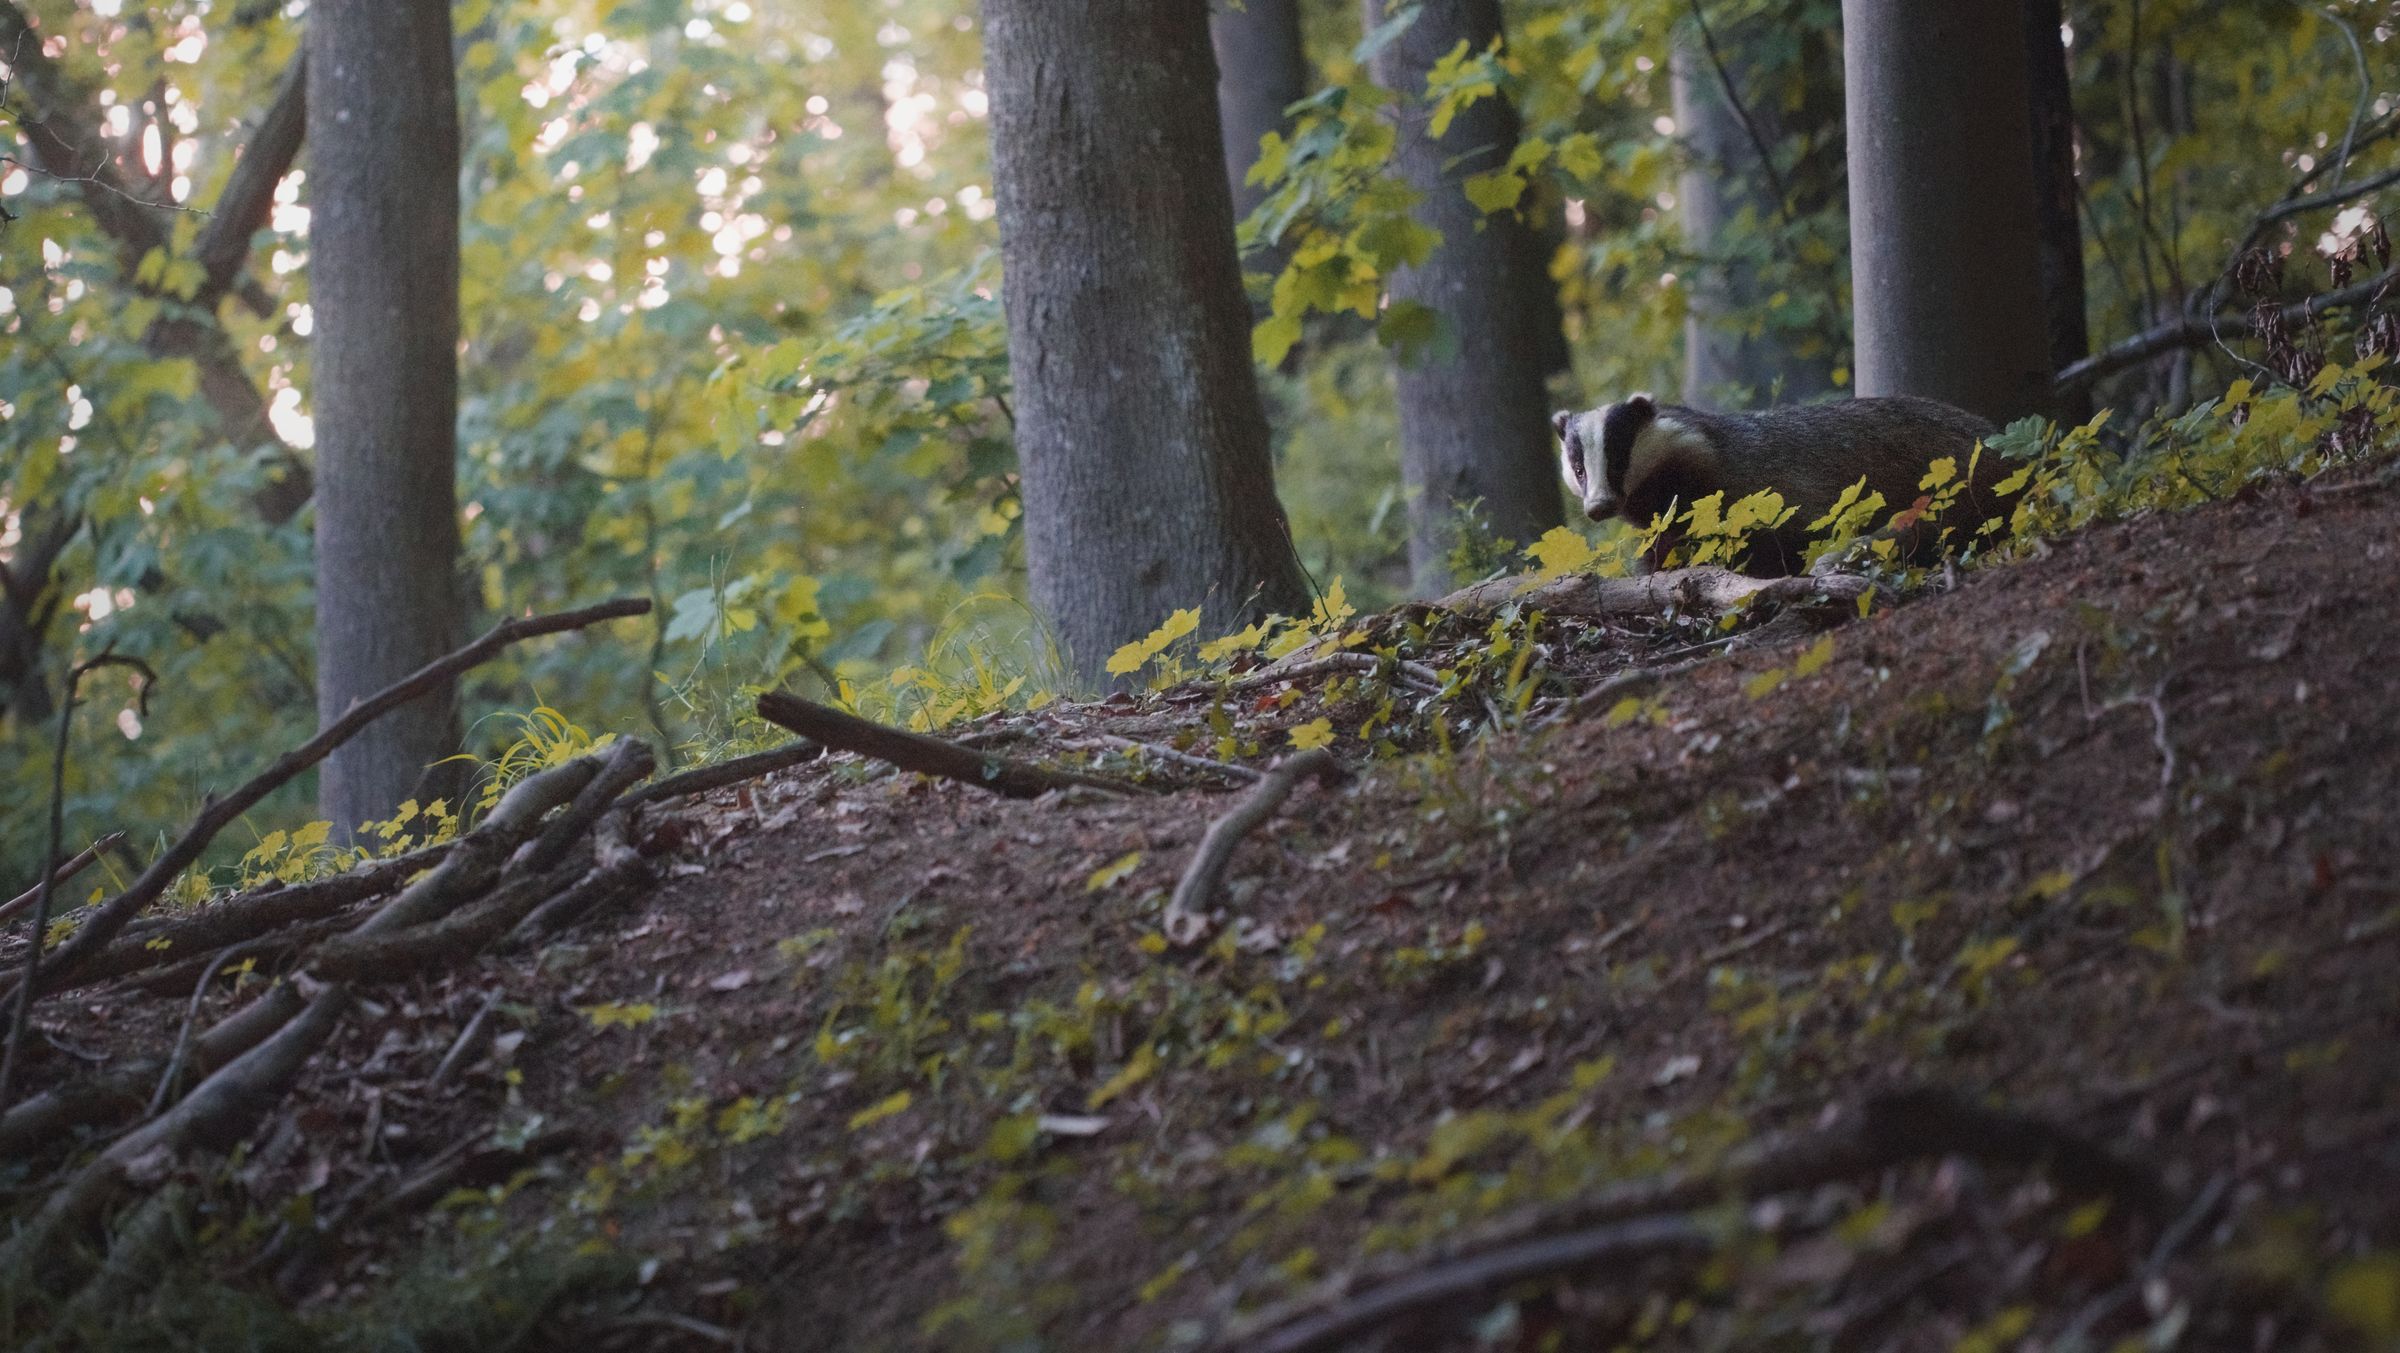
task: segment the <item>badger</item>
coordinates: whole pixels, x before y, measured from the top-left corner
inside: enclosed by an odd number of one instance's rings
[[[1810,524],[1829,512],[1854,482],[1883,495],[1886,515],[1907,509],[1925,494],[1920,485],[1932,461],[1950,456],[1964,474],[1978,442],[1995,430],[1985,419],[1933,399],[1888,397],[1792,406],[1751,414],[1714,413],[1660,402],[1645,393],[1586,412],[1560,411],[1551,420],[1561,442],[1561,473],[1594,522],[1617,516],[1646,529],[1659,514],[1722,490],[1726,507],[1759,490],[1775,490],[1793,511],[1783,526],[1757,536],[1744,572],[1777,577],[1806,569]],[[1991,486],[2006,474],[1995,456],[1986,452],[1960,504],[1941,524],[1968,531],[2001,509]],[[1898,532],[1905,556],[1920,563],[1938,547],[1939,530]],[[1654,566],[1677,541],[1672,532],[1652,548]]]

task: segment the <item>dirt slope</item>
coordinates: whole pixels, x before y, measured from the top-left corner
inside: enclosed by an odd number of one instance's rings
[[[1353,733],[1381,696],[1336,692],[1336,750],[1365,773],[1345,790],[1306,788],[1234,858],[1225,927],[1198,952],[1159,951],[1160,904],[1227,791],[1010,802],[837,759],[688,808],[652,839],[682,862],[659,895],[550,951],[417,992],[349,1037],[290,1126],[251,1158],[261,1192],[314,1187],[321,1210],[493,1128],[551,1150],[513,1189],[455,1198],[429,1221],[352,1225],[286,1280],[322,1311],[406,1312],[436,1342],[624,1347],[1126,1349],[1190,1345],[1225,1320],[1360,1262],[1392,1265],[1462,1227],[1673,1168],[1703,1169],[1763,1131],[1807,1128],[1883,1086],[1932,1084],[2047,1118],[2159,1173],[2166,1208],[2094,1207],[2033,1171],[1967,1160],[1868,1172],[1788,1196],[1775,1214],[1714,1210],[1715,1256],[1603,1265],[1456,1302],[1361,1344],[1389,1348],[2101,1348],[2170,1330],[2184,1349],[2366,1348],[2399,1336],[2400,1187],[2400,640],[2392,619],[2400,493],[2364,482],[2267,491],[2191,515],[2118,525],[1833,632],[1831,647],[1736,652],[1662,686],[1646,705],[1367,764]],[[1204,723],[1218,696],[1195,688],[1158,701],[1053,711],[1013,726],[1026,756],[1097,731],[1156,741]],[[1667,640],[1553,624],[1539,635],[1562,673],[1601,672]],[[577,1245],[609,1278],[529,1320],[477,1324],[440,1303],[535,1312]],[[424,1083],[468,1017],[497,995],[495,1050],[438,1090]],[[1249,694],[1223,703],[1236,728],[1281,728],[1319,714],[1314,687],[1282,706]]]

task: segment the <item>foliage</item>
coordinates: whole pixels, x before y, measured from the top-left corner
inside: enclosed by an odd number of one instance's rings
[[[1034,703],[1068,690],[1040,624],[1026,611],[975,11],[955,0],[845,6],[814,0],[538,0],[457,6],[466,137],[461,428],[468,592],[485,618],[633,593],[660,603],[652,622],[514,651],[468,683],[476,755],[500,764],[518,731],[488,713],[545,704],[599,736],[638,730],[688,758],[745,748],[766,733],[737,714],[755,689],[793,681],[918,727]],[[0,561],[19,563],[57,528],[52,610],[29,650],[38,682],[106,644],[149,661],[162,678],[146,719],[115,677],[95,678],[67,774],[70,836],[128,828],[139,847],[311,727],[309,519],[267,527],[248,508],[276,457],[228,442],[189,359],[157,356],[144,336],[191,293],[197,234],[298,42],[295,16],[203,0],[30,0],[76,105],[47,113],[97,122],[169,234],[167,248],[127,258],[73,184],[6,162],[0,172]],[[1526,129],[1517,154],[1462,189],[1485,213],[1518,212],[1550,243],[1574,354],[1572,403],[1673,384],[1690,288],[1730,269],[1758,279],[1759,306],[1728,322],[1839,362],[1848,339],[1839,117],[1823,117],[1839,8],[1827,0],[1723,0],[1704,9],[1785,189],[1746,205],[1703,254],[1682,238],[1668,50],[1695,37],[1690,5],[1523,0],[1502,49],[1447,53],[1423,90],[1380,90],[1364,67],[1412,11],[1366,33],[1352,5],[1306,8],[1321,86],[1265,146],[1255,177],[1270,193],[1241,235],[1255,269],[1280,479],[1303,560],[1374,610],[1406,587],[1390,369],[1443,337],[1434,315],[1388,301],[1389,276],[1437,244],[1390,170],[1394,96],[1432,97],[1438,116],[1506,96]],[[2282,6],[2072,4],[2095,336],[2130,333],[2212,280],[2256,212],[2353,142],[2361,178],[2393,153],[2394,48],[2367,5]],[[2324,462],[2301,448],[2373,372],[2357,366],[2298,406],[2246,376],[2223,351],[2118,382],[2119,418],[2085,433],[2045,431],[2019,534],[2231,491],[2248,475]],[[287,179],[250,262],[271,314],[227,303],[218,318],[282,434],[305,454],[310,379],[306,174]],[[43,795],[42,720],[10,691],[0,814],[34,821]],[[2297,262],[2360,238],[2364,215],[2313,213],[2268,232]],[[305,824],[306,778],[258,809],[249,844]],[[1605,562],[1545,541],[1543,567],[1630,567],[1638,547],[1608,531]],[[1856,505],[1821,533],[1846,539],[1901,505]],[[27,840],[8,834],[0,877],[30,876]],[[17,140],[28,96],[12,86],[0,122]],[[1310,627],[1288,624],[1251,642],[1266,653]],[[1995,449],[2035,455],[2030,430]],[[1715,528],[1756,510],[1720,503]]]

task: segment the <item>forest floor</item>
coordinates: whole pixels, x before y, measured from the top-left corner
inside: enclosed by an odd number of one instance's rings
[[[1020,802],[838,756],[652,816],[647,847],[669,860],[660,889],[548,948],[400,990],[340,1038],[240,1171],[252,1198],[313,1200],[226,1229],[339,1219],[307,1245],[207,1281],[262,1291],[270,1274],[316,1321],[411,1331],[421,1347],[1495,1348],[2400,1348],[2400,1188],[2400,488],[2356,474],[2097,529],[1813,638],[1727,653],[1614,707],[1443,740],[1421,719],[1407,754],[1369,761],[1353,732],[1383,701],[1376,681],[1183,689],[994,720],[1009,754],[1034,759],[1101,734],[1212,752],[1211,714],[1262,766],[1290,747],[1279,731],[1327,715],[1351,781],[1305,787],[1236,850],[1212,933],[1188,949],[1160,936],[1163,905],[1206,827],[1248,790],[1162,765],[1157,796],[1057,795]],[[1498,1222],[1522,1239],[1589,1228],[1596,1195],[1667,1175],[1699,1181],[1572,1262],[1451,1289],[1341,1344],[1240,1315],[1289,1298],[1320,1314],[1380,1277],[1441,1275],[1442,1246]],[[1990,1142],[1746,1186],[1740,1153],[1834,1129],[1907,1086],[2014,1111]],[[1550,621],[1539,631],[1561,694],[1692,641],[1657,629]],[[429,1163],[489,1156],[439,1206],[363,1206]],[[94,1056],[162,1018],[97,996],[79,1014]],[[433,1069],[488,1005],[489,1051],[436,1088]]]

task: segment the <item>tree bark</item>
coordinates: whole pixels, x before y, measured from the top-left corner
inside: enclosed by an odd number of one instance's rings
[[[1449,562],[1470,509],[1492,536],[1523,546],[1564,520],[1554,468],[1544,365],[1544,327],[1557,325],[1557,299],[1527,225],[1512,212],[1487,216],[1463,194],[1464,179],[1503,167],[1516,147],[1520,128],[1516,111],[1503,95],[1484,97],[1457,115],[1439,140],[1430,136],[1427,73],[1463,41],[1471,52],[1483,51],[1503,32],[1499,0],[1428,0],[1414,24],[1373,59],[1373,78],[1400,96],[1395,168],[1422,196],[1416,217],[1444,237],[1424,266],[1400,271],[1390,283],[1393,299],[1424,304],[1442,317],[1444,333],[1434,350],[1396,373],[1404,481],[1409,495],[1411,572],[1418,592],[1437,596],[1451,585]],[[1389,0],[1364,0],[1368,25],[1384,22]]]
[[[1860,396],[1909,394],[1941,399],[2000,423],[2052,408],[2050,345],[2043,295],[2028,110],[2025,20],[2021,3],[1925,5],[1922,0],[1843,0],[1857,385]]]
[[[1302,41],[1298,0],[1238,0],[1214,0],[1209,22],[1219,72],[1218,93],[1225,166],[1236,223],[1250,214],[1267,195],[1264,188],[1246,184],[1247,175],[1256,161],[1261,140],[1268,133],[1288,130],[1287,108],[1308,95],[1310,72]]]
[[[2076,121],[2064,29],[2063,0],[2024,0],[2037,221],[2040,233],[2040,265],[2052,370],[2062,372],[2090,355],[2085,268],[2077,186]],[[2088,392],[2061,390],[2057,396],[2056,415],[2076,423],[2090,418],[2092,409]]]
[[[459,258],[459,132],[448,4],[441,0],[320,0],[307,23],[307,108],[315,424],[317,432],[317,661],[319,722],[329,726],[354,703],[457,647],[460,613],[455,577],[459,542],[455,485]],[[375,724],[327,759],[320,780],[320,809],[341,832],[389,815],[460,742],[455,679]]]
[[[1205,0],[984,0],[986,64],[1028,561],[1034,598],[1077,674],[1098,682],[1114,649],[1152,631],[1176,608],[1200,606],[1208,625],[1225,629],[1264,611],[1302,612],[1308,599],[1274,483],[1234,239]]]
[[[1678,42],[1669,57],[1674,116],[1687,158],[1676,189],[1686,243],[1701,261],[1686,321],[1683,402],[1702,408],[1726,403],[1803,402],[1831,394],[1837,353],[1830,341],[1818,355],[1801,357],[1784,333],[1747,334],[1730,319],[1761,307],[1767,297],[1755,266],[1727,250],[1726,231],[1747,210],[1759,225],[1771,227],[1786,209],[1815,211],[1824,201],[1777,203],[1775,177],[1762,162],[1753,133],[1770,148],[1779,144],[1786,129],[1769,111],[1777,104],[1737,36],[1718,33],[1723,71],[1695,33]],[[1738,110],[1726,88],[1730,81],[1743,103]]]

